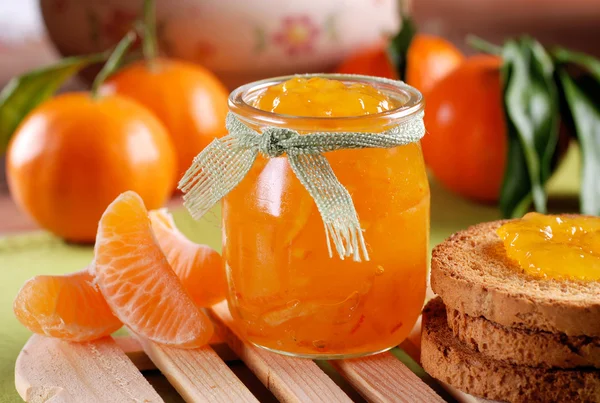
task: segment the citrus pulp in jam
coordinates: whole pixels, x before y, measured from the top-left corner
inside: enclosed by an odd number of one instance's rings
[[[359,262],[329,256],[323,222],[314,201],[291,170],[286,156],[269,159],[259,158],[243,181],[223,200],[224,237],[223,250],[230,286],[228,301],[233,317],[245,338],[260,346],[294,355],[316,357],[340,357],[373,353],[395,346],[407,336],[419,315],[425,297],[429,224],[429,189],[420,144],[414,143],[405,146],[387,149],[338,150],[325,154],[339,181],[352,194],[371,260]],[[331,118],[340,124],[337,118],[363,116],[361,131],[382,132],[395,123],[376,123],[375,114],[400,107],[401,102],[379,91],[371,85],[318,78],[295,78],[267,88],[256,98],[253,107],[293,118],[289,127],[293,129],[312,117]],[[319,119],[312,131],[327,131],[329,119]],[[358,120],[354,119],[342,131],[358,131]]]
[[[504,243],[508,256],[517,261],[522,269],[527,273],[537,277],[553,279],[600,280],[600,217],[545,215],[537,213],[529,213],[519,220],[511,221],[501,226],[497,231]]]
[[[399,107],[399,102],[385,95],[370,85],[359,83],[346,84],[341,81],[317,77],[311,78],[304,78],[298,77],[270,87],[260,96],[255,105],[260,109],[280,114],[313,117],[340,117],[359,116],[384,112]]]

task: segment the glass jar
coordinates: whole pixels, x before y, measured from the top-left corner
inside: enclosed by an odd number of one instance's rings
[[[291,170],[286,156],[269,159],[259,156],[247,176],[223,201],[223,251],[229,287],[228,302],[233,318],[245,338],[257,346],[288,355],[313,358],[345,358],[377,353],[395,347],[409,334],[421,311],[425,296],[427,269],[430,193],[420,143],[412,143],[401,147],[383,149],[337,150],[325,154],[341,184],[350,192],[363,229],[370,260],[358,262],[329,255],[322,219],[313,200]],[[240,120],[258,131],[268,126],[285,127],[304,133],[319,131],[349,131],[382,132],[423,110],[422,96],[417,90],[400,82],[392,84],[364,78],[340,75],[319,75],[348,82],[364,82],[402,103],[402,107],[382,113],[357,117],[317,118],[280,115],[253,107],[256,97],[269,86],[280,83],[292,77],[281,77],[248,84],[233,91],[229,100],[230,109]]]

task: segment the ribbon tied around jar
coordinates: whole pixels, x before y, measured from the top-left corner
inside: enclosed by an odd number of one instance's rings
[[[380,133],[356,132],[320,132],[301,134],[288,128],[270,127],[258,132],[247,125],[230,112],[227,117],[226,124],[229,135],[212,141],[203,151],[198,154],[180,182],[179,187],[184,193],[184,204],[194,219],[198,219],[239,184],[250,170],[259,154],[267,158],[274,158],[286,155],[292,170],[313,199],[323,220],[329,253],[332,258],[332,242],[341,260],[351,255],[354,261],[370,260],[359,220],[350,194],[337,178],[323,153],[342,149],[391,148],[419,141],[425,134],[422,110],[401,120],[398,125]]]

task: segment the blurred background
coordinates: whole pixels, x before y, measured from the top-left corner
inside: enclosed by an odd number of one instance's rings
[[[307,70],[320,71],[333,67],[351,52],[395,31],[399,24],[396,0],[336,0],[314,1],[290,0],[278,4],[265,1],[214,0],[157,0],[157,16],[162,49],[166,54],[203,64],[232,86],[259,77]],[[114,45],[130,27],[141,9],[142,0],[106,0],[101,2],[90,0],[1,0],[0,5],[0,83],[4,84],[13,76],[37,66],[50,63],[61,54],[69,55],[96,51]],[[450,40],[465,52],[474,52],[465,43],[464,38],[468,33],[480,35],[493,42],[502,42],[505,38],[525,33],[531,34],[546,44],[557,44],[599,55],[600,47],[596,39],[600,33],[600,2],[593,0],[572,0],[567,2],[558,0],[414,0],[408,5],[420,31],[442,36]],[[311,51],[294,50],[294,38],[287,41],[281,36],[302,28],[315,31],[306,38]],[[289,57],[278,57],[281,51]]]
[[[397,1],[391,0],[337,0],[315,1],[291,0],[283,2],[224,0],[157,0],[157,17],[162,49],[166,54],[206,65],[231,87],[260,77],[305,71],[323,71],[332,68],[351,52],[394,32],[399,26]],[[93,52],[107,48],[117,42],[130,27],[141,9],[142,0],[107,0],[100,2],[89,0],[1,0],[0,5],[0,84],[4,85],[10,78],[32,68],[55,61],[59,56]],[[546,44],[559,44],[600,56],[600,45],[596,39],[600,33],[600,2],[592,0],[572,0],[568,2],[557,0],[414,0],[408,5],[420,31],[442,36],[450,40],[466,53],[473,52],[464,42],[466,34],[478,34],[497,44],[507,37],[528,33]],[[311,50],[302,51],[290,36],[288,42],[282,37],[302,28],[315,31],[305,39]],[[283,53],[289,57],[279,57]]]
[[[19,401],[13,386],[14,360],[30,334],[13,316],[12,300],[26,279],[35,275],[69,273],[86,266],[92,257],[97,221],[108,204],[120,193],[131,188],[141,195],[149,209],[169,206],[181,231],[192,240],[220,249],[219,211],[215,209],[212,222],[193,221],[182,207],[174,182],[209,141],[223,135],[228,92],[240,84],[272,76],[313,72],[345,72],[400,78],[422,91],[426,100],[426,134],[422,145],[431,180],[431,247],[467,225],[523,214],[530,206],[532,182],[522,158],[507,158],[509,140],[521,135],[507,131],[507,107],[524,113],[533,103],[531,95],[543,69],[528,69],[524,75],[537,71],[517,86],[526,101],[513,106],[505,102],[502,51],[504,41],[526,34],[538,40],[548,50],[542,52],[557,71],[573,73],[573,80],[592,79],[573,100],[589,103],[589,115],[578,118],[588,132],[576,131],[558,76],[544,77],[551,87],[543,96],[550,100],[542,118],[528,122],[537,127],[541,145],[550,144],[551,155],[536,155],[537,161],[548,165],[549,173],[538,180],[547,187],[549,212],[579,211],[600,216],[600,146],[600,61],[552,52],[557,45],[600,58],[600,0],[211,0],[156,0],[156,41],[161,54],[160,69],[151,69],[153,58],[127,65],[98,86],[98,96],[82,93],[72,104],[53,96],[53,83],[60,84],[60,93],[89,90],[100,66],[87,66],[64,82],[56,72],[45,76],[46,83],[14,90],[20,83],[16,78],[34,69],[64,63],[64,57],[88,55],[114,48],[140,18],[143,0],[0,0],[0,113],[0,260],[3,272],[0,283],[0,401]],[[149,126],[141,136],[145,147],[134,147],[126,140],[133,136],[130,123],[137,118]],[[537,43],[515,41],[521,45],[517,59],[525,65],[533,60]],[[98,101],[109,93],[129,104],[129,114]],[[474,34],[488,41],[483,56],[464,40]],[[89,103],[89,123],[78,115],[80,104]],[[140,32],[131,47],[138,57],[143,47]],[[589,67],[596,62],[596,78]],[[594,94],[585,92],[591,87],[599,90]]]
[[[288,0],[284,2],[271,2],[260,0],[157,0],[156,18],[159,46],[163,54],[203,65],[215,74],[230,90],[239,84],[266,77],[293,73],[331,71],[352,53],[381,42],[399,29],[401,14],[396,0]],[[62,56],[86,54],[106,49],[112,46],[130,29],[142,6],[142,0],[106,0],[101,2],[90,0],[0,0],[0,86],[4,86],[13,77],[29,70],[55,62]],[[434,34],[449,40],[465,54],[475,53],[465,42],[466,34],[477,34],[492,42],[501,43],[506,38],[526,33],[535,37],[546,45],[562,45],[598,56],[600,52],[600,2],[592,0],[572,0],[568,2],[557,0],[415,0],[404,5],[417,25],[419,32]],[[31,224],[27,218],[14,211],[8,197],[3,161],[0,166],[0,221],[5,229]],[[86,88],[97,69],[87,69],[83,74],[68,82],[66,90]]]
[[[380,46],[400,29],[402,14],[411,16],[419,33],[435,35],[448,40],[467,56],[476,52],[464,42],[467,34],[475,34],[500,45],[505,39],[523,34],[531,35],[547,46],[561,45],[600,56],[600,1],[572,0],[568,2],[557,0],[418,0],[403,2],[392,0],[342,0],[269,2],[261,0],[156,0],[156,25],[159,47],[163,55],[201,65],[213,73],[230,90],[240,84],[266,77],[292,73],[332,71],[351,55],[373,46]],[[108,49],[120,40],[139,16],[143,0],[108,0],[100,2],[91,0],[0,0],[0,86],[4,86],[12,78],[29,70],[54,63],[63,56],[82,55]],[[7,195],[4,156],[0,153],[0,222],[3,230],[31,226],[32,222],[16,210]],[[62,90],[87,89],[98,69],[89,68],[66,83]]]
[[[271,2],[260,0],[157,0],[157,27],[161,51],[166,55],[201,64],[216,74],[230,90],[239,84],[270,76],[293,73],[330,71],[353,52],[389,37],[400,27],[398,2],[394,0],[288,0],[284,2]],[[11,78],[34,68],[55,62],[63,55],[84,54],[106,49],[115,44],[127,31],[138,16],[143,0],[105,0],[101,2],[90,0],[0,0],[0,86],[4,86]],[[530,34],[546,45],[561,45],[600,56],[600,2],[595,0],[452,0],[413,0],[405,4],[421,32],[439,35],[449,40],[467,54],[475,52],[465,42],[466,34],[475,34],[497,43],[515,35]],[[69,82],[67,89],[84,88],[87,84],[85,80],[76,79]],[[4,174],[0,172],[0,191],[6,192]]]

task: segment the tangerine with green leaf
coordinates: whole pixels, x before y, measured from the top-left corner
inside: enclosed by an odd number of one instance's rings
[[[122,58],[135,39],[135,33],[128,33],[116,47],[96,79],[91,92],[67,93],[45,101],[29,111],[29,105],[18,101],[26,98],[32,85],[17,86],[6,103],[0,104],[0,110],[17,112],[26,116],[12,135],[6,156],[8,185],[15,202],[42,227],[67,240],[75,242],[94,242],[98,221],[107,205],[118,195],[127,190],[137,191],[149,207],[156,208],[161,207],[170,195],[175,181],[175,155],[172,142],[162,123],[146,108],[126,98],[117,95],[98,96],[98,88],[108,75],[118,67]],[[27,74],[21,82],[37,80],[33,88],[52,87],[66,75],[59,67]],[[46,91],[35,95],[44,99],[53,91]]]
[[[443,38],[437,36],[418,33],[411,20],[405,18],[400,32],[392,38],[389,44],[381,43],[362,50],[350,56],[337,68],[335,72],[346,74],[358,74],[382,77],[392,79],[402,79],[419,90],[426,95],[436,83],[460,64],[464,59],[462,53],[450,42]]]
[[[215,138],[226,135],[225,120],[228,109],[227,101],[228,93],[225,87],[211,72],[200,66],[181,61],[162,58],[140,61],[125,67],[107,80],[100,89],[102,94],[116,94],[130,98],[151,110],[166,127],[175,147],[177,162],[177,176],[181,176],[191,164],[194,157]]]

